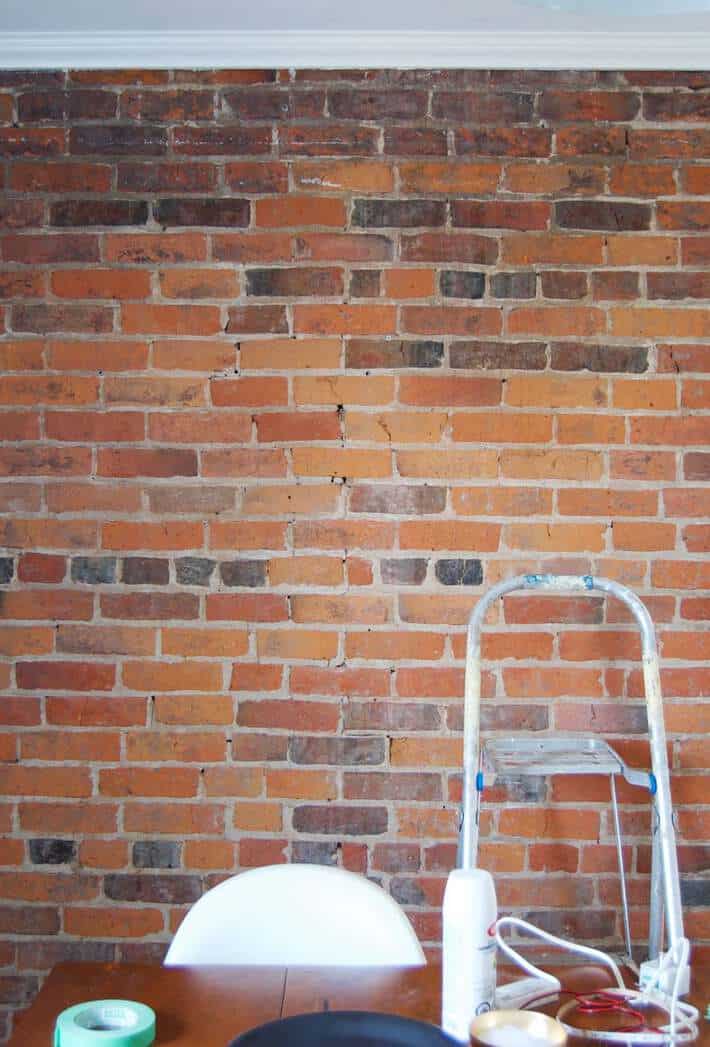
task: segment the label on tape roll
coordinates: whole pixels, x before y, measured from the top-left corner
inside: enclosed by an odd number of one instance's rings
[[[149,1006],[133,1001],[109,999],[89,1001],[71,1007],[60,1013],[55,1023],[54,1047],[123,1047],[149,1047],[155,1040],[155,1013]]]

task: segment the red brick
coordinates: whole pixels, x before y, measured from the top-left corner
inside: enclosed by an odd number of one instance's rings
[[[57,583],[62,581],[66,572],[66,557],[32,553],[28,553],[19,558],[17,572],[19,580],[27,582],[38,582]]]
[[[0,617],[5,619],[68,620],[90,620],[93,614],[93,595],[88,592],[79,592],[71,590],[36,590],[30,591],[5,591],[0,610]]]
[[[277,728],[290,731],[327,732],[331,733],[335,730],[339,717],[338,703],[292,700],[281,700],[271,698],[259,701],[241,700],[236,720],[240,726]]]
[[[231,406],[240,407],[284,405],[288,403],[288,384],[287,379],[279,377],[242,377],[238,378],[216,379],[210,383],[211,396],[213,404],[218,407]]]
[[[179,443],[240,443],[249,441],[251,430],[251,420],[247,415],[227,412],[191,412],[183,410],[179,413],[151,413],[148,420],[150,438],[156,442]],[[123,417],[126,412],[121,412],[117,417]]]
[[[121,321],[124,332],[131,334],[139,333],[148,334],[210,335],[221,332],[221,322],[218,308],[213,306],[145,305],[124,305],[121,309]]]
[[[209,544],[211,549],[267,549],[279,550],[285,547],[286,529],[285,524],[271,521],[238,521],[232,522],[226,521],[214,522],[210,525],[210,539]]]
[[[261,621],[270,622],[288,620],[288,606],[286,598],[282,596],[267,594],[241,594],[237,595],[223,593],[209,595],[206,600],[206,616],[208,621],[217,620]]]
[[[44,342],[40,340],[29,340],[23,339],[16,341],[4,341],[0,343],[0,365],[4,371],[18,370],[22,371],[31,370],[41,370],[45,367],[43,354]]]
[[[24,404],[33,406],[41,403],[60,404],[73,406],[94,403],[98,400],[98,382],[95,378],[74,376],[70,377],[56,376],[52,378],[30,377],[13,375],[0,378],[0,403],[15,405]]]
[[[7,440],[21,441],[26,440],[38,440],[40,435],[39,426],[40,417],[38,413],[27,411],[19,412],[7,411],[2,413],[3,437]],[[16,457],[15,461],[22,462],[22,457]],[[13,456],[8,459],[12,462]],[[28,468],[28,472],[33,471]]]
[[[257,200],[255,206],[256,226],[269,228],[308,227],[317,227],[328,226],[341,228],[345,226],[345,210],[343,201],[337,199],[320,196],[294,196],[288,196]]]

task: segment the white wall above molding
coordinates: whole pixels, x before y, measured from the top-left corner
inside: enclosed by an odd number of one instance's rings
[[[410,68],[650,69],[703,70],[710,66],[710,29],[701,31],[666,31],[554,30],[408,31],[216,30],[24,32],[0,32],[0,69],[137,68],[370,68],[375,67]]]

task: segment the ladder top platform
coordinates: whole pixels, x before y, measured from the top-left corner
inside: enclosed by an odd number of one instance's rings
[[[502,736],[487,739],[482,747],[482,769],[484,778],[488,779],[499,775],[551,775],[558,774],[577,775],[592,774],[621,775],[632,784],[648,788],[650,779],[649,772],[628,767],[608,743],[600,739],[574,735],[558,735],[541,737],[528,735]]]

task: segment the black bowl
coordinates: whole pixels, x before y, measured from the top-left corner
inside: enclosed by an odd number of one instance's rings
[[[304,1047],[453,1047],[458,1043],[434,1025],[394,1015],[359,1011],[327,1011],[297,1015],[267,1023],[240,1035],[231,1042],[228,1047]]]

